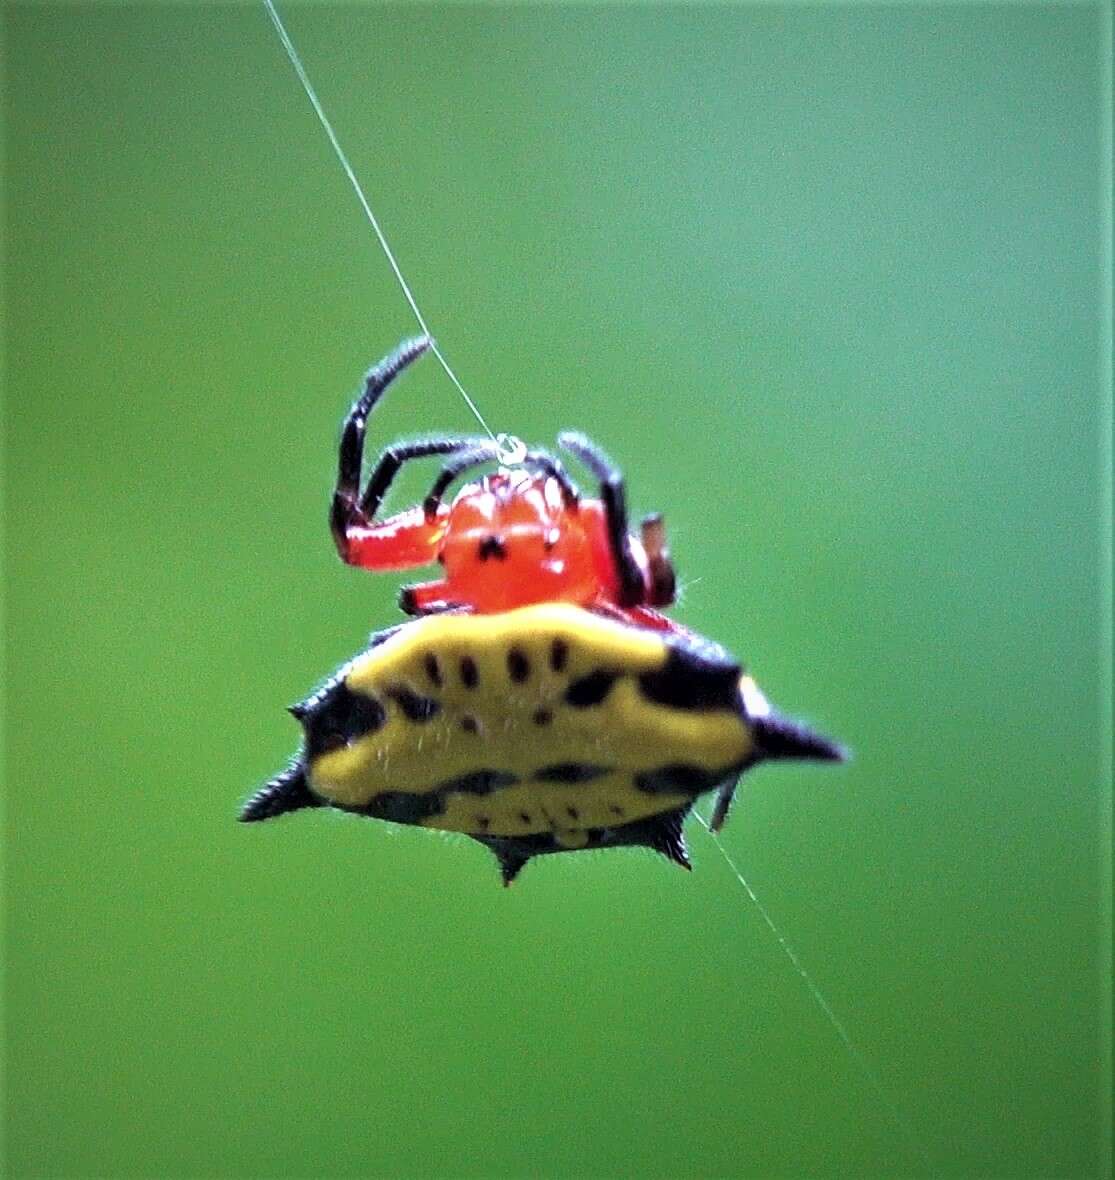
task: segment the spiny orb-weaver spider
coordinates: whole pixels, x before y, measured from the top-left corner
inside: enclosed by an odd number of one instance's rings
[[[583,498],[558,459],[544,450],[521,450],[517,462],[465,485],[448,505],[444,498],[452,482],[468,471],[503,458],[498,442],[480,437],[441,437],[392,444],[380,456],[360,493],[366,422],[392,380],[432,345],[428,336],[405,342],[367,374],[363,391],[345,419],[339,450],[338,478],[331,509],[331,529],[341,559],[352,565],[376,571],[400,570],[440,562],[446,572],[440,580],[403,587],[399,603],[405,613],[418,616],[454,610],[485,614],[546,602],[562,602],[584,606],[659,630],[681,630],[656,610],[674,602],[675,580],[660,515],[645,517],[639,538],[629,532],[623,477],[605,453],[585,436],[570,431],[559,435],[558,444],[578,459],[599,482],[599,498]],[[431,456],[448,457],[424,503],[381,520],[375,519],[391,483],[404,462]]]
[[[581,434],[563,433],[558,441],[600,481],[599,499],[583,498],[553,454],[517,445],[509,457],[497,441],[479,438],[440,438],[393,444],[382,453],[361,493],[364,439],[368,417],[394,377],[432,345],[424,336],[404,344],[371,371],[343,427],[331,524],[339,553],[350,564],[379,571],[442,563],[443,579],[403,588],[401,606],[417,618],[372,636],[370,647],[291,711],[303,729],[303,744],[291,764],[245,803],[240,819],[253,823],[293,811],[326,806],[390,822],[465,833],[495,852],[506,885],[537,855],[630,845],[646,846],[689,869],[682,823],[699,796],[716,792],[709,828],[716,832],[728,814],[740,774],[763,760],[841,760],[839,745],[774,711],[752,678],[727,651],[657,612],[674,600],[674,580],[660,516],[647,517],[638,539],[628,531],[622,476],[600,449]],[[424,503],[382,520],[375,519],[387,490],[403,462],[437,454],[447,459]],[[448,506],[442,498],[460,474],[495,461],[499,469],[465,485]]]

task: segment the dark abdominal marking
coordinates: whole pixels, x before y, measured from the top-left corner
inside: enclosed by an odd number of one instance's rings
[[[425,820],[444,813],[448,796],[459,793],[483,796],[515,784],[520,780],[510,772],[485,768],[440,783],[429,791],[413,792],[394,790],[379,792],[362,806],[340,806],[340,809],[405,824],[420,824]],[[481,816],[477,821],[482,828],[488,828],[491,820]]]
[[[671,764],[636,774],[635,785],[640,791],[650,794],[683,794],[696,795],[714,788],[724,780],[727,772],[723,770],[711,771],[692,764]]]
[[[645,698],[655,703],[678,709],[693,710],[727,709],[737,713],[742,711],[739,687],[741,667],[715,644],[674,641],[670,645],[666,661],[659,670],[642,674],[638,680],[640,691]]]
[[[611,772],[609,768],[593,764],[569,762],[550,765],[537,769],[530,777],[535,781],[571,785],[589,782]]]
[[[392,687],[386,690],[386,695],[397,704],[408,720],[421,723],[429,721],[441,711],[441,707],[438,701],[419,695],[405,685]]]
[[[444,781],[435,787],[433,793],[443,796],[453,793],[465,793],[479,795],[486,795],[498,790],[518,783],[519,779],[513,773],[492,769],[483,769],[462,775],[456,778]]]
[[[304,726],[306,755],[309,761],[329,751],[349,744],[378,730],[386,721],[386,711],[379,700],[351,690],[343,679],[337,679],[327,685],[307,701],[292,710]]]
[[[555,638],[552,643],[550,655],[550,661],[552,670],[556,673],[562,672],[566,665],[568,657],[568,645],[562,638]]]
[[[511,648],[507,655],[507,663],[509,675],[512,681],[518,683],[524,682],[530,676],[530,664],[525,654],[519,648]]]
[[[599,704],[606,698],[617,678],[615,673],[600,669],[570,683],[565,694],[566,704],[580,708],[593,706]]]
[[[404,824],[417,824],[424,820],[441,813],[444,809],[444,801],[435,794],[425,795],[399,791],[385,791],[376,795],[363,807],[354,809],[372,817]]]

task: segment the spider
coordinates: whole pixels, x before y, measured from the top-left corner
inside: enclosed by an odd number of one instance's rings
[[[376,571],[401,570],[439,562],[445,570],[442,579],[402,587],[399,606],[408,615],[421,616],[448,611],[487,614],[545,602],[566,602],[659,630],[680,632],[684,629],[657,611],[675,601],[675,579],[660,514],[645,517],[638,538],[629,531],[623,476],[601,448],[579,432],[564,432],[557,444],[578,459],[600,484],[597,499],[582,496],[558,458],[543,450],[527,450],[520,443],[510,461],[497,441],[478,437],[442,437],[395,443],[383,450],[361,492],[366,421],[393,380],[432,346],[429,336],[422,336],[405,342],[368,373],[363,391],[344,420],[339,449],[338,476],[329,519],[339,556],[348,564]],[[381,520],[376,518],[390,485],[404,463],[429,456],[445,456],[444,464],[424,502]],[[464,473],[494,461],[502,464],[498,470],[464,485],[449,504],[444,498],[452,483]]]
[[[394,443],[381,454],[361,492],[366,421],[392,380],[432,345],[428,336],[405,343],[373,369],[343,426],[330,524],[339,553],[347,563],[371,570],[394,570],[441,562],[444,578],[402,588],[401,607],[414,618],[372,636],[371,646],[291,712],[303,727],[303,745],[289,766],[246,802],[240,818],[250,823],[304,808],[329,806],[392,822],[466,833],[495,852],[506,885],[537,854],[642,844],[689,868],[681,825],[697,797],[716,791],[711,830],[725,822],[741,773],[765,759],[842,760],[839,745],[774,712],[749,675],[725,650],[658,613],[674,600],[675,582],[660,515],[645,518],[638,538],[629,532],[622,476],[600,448],[578,433],[563,433],[557,440],[599,480],[598,498],[583,498],[555,456],[517,444],[512,458],[496,440],[464,437]],[[437,455],[446,461],[423,503],[377,521],[384,496],[404,462]],[[499,469],[463,486],[449,505],[445,493],[461,474],[492,462]]]

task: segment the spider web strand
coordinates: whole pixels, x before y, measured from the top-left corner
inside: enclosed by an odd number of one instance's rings
[[[910,1147],[928,1168],[929,1164],[926,1151],[908,1123],[887,1095],[878,1075],[867,1058],[852,1039],[845,1026],[836,1014],[767,910],[719,838],[701,814],[694,809],[692,813],[714,842],[718,850],[807,989],[811,997],[830,1025],[867,1082],[895,1127],[899,1129]]]
[[[339,141],[310,80],[299,55],[281,19],[273,0],[262,0],[280,39],[281,43],[345,173],[351,184],[406,300],[423,332],[430,342],[430,350],[485,432],[495,441],[495,436],[472,399],[448,363],[432,334],[350,162]]]

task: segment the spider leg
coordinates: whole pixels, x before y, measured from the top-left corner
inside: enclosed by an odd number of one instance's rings
[[[367,373],[363,392],[352,407],[343,425],[338,456],[338,473],[331,510],[331,530],[342,559],[346,556],[345,530],[349,524],[365,523],[357,507],[367,418],[394,378],[429,349],[431,342],[428,337],[422,336],[406,342]]]
[[[423,508],[427,518],[435,515],[445,493],[452,482],[466,470],[496,460],[499,454],[498,444],[489,440],[471,440],[475,444],[455,451],[442,468],[423,504]]]
[[[730,777],[718,786],[716,800],[713,812],[708,823],[709,830],[715,834],[721,830],[730,810],[738,783],[738,774]]]
[[[666,540],[664,523],[661,513],[654,513],[644,517],[641,523],[641,539],[648,566],[649,577],[649,589],[648,602],[654,606],[669,606],[676,601],[676,577]]]
[[[444,466],[422,505],[428,518],[436,512],[446,491],[453,481],[470,468],[498,460],[499,456],[499,446],[491,440],[475,440],[475,445],[454,453],[452,458]],[[523,465],[532,470],[536,470],[558,481],[566,506],[573,506],[579,501],[579,492],[559,460],[542,450],[528,451],[523,459]]]
[[[632,552],[627,517],[624,481],[618,469],[602,449],[581,433],[565,432],[558,436],[559,445],[579,459],[600,483],[600,497],[604,507],[612,553],[620,580],[620,606],[638,605],[645,597],[645,588],[642,574]]]
[[[424,336],[406,342],[371,370],[366,377],[364,391],[352,407],[343,425],[338,458],[338,475],[330,513],[330,526],[338,552],[344,561],[350,561],[354,530],[370,528],[389,487],[400,467],[409,460],[428,456],[449,454],[475,445],[479,440],[471,438],[442,438],[394,444],[386,449],[378,459],[361,497],[360,490],[367,419],[394,378],[432,346],[429,337]]]
[[[446,597],[450,590],[449,584],[444,581],[433,581],[406,585],[401,588],[398,601],[400,609],[406,614],[412,616],[421,616],[440,613],[469,611],[467,606]]]
[[[573,507],[578,503],[580,496],[576,486],[571,480],[560,460],[543,450],[528,451],[523,461],[527,469],[535,469],[556,480],[561,488],[564,501],[567,507]]]
[[[393,444],[382,453],[377,462],[360,501],[360,512],[367,522],[373,520],[391,483],[403,464],[411,460],[437,455],[454,455],[461,452],[469,452],[486,442],[473,436],[452,438],[438,438]]]

